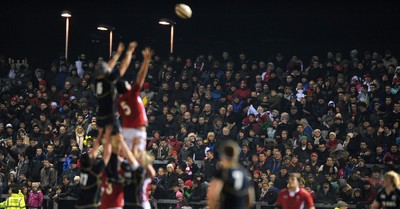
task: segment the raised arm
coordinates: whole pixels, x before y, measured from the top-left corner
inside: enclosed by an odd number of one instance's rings
[[[148,71],[149,64],[151,59],[152,53],[151,49],[147,47],[142,52],[144,58],[143,62],[136,79],[136,84],[139,85],[140,88],[142,88],[144,82]]]
[[[109,69],[111,72],[112,70],[115,66],[124,49],[124,45],[123,43],[119,43],[116,53],[111,57],[108,63]]]
[[[132,58],[132,55],[136,48],[137,47],[137,43],[135,42],[131,42],[129,45],[124,58],[119,69],[120,76],[123,76],[128,68]]]
[[[129,148],[123,138],[119,137],[117,137],[119,140],[119,142],[122,154],[128,161],[132,166],[135,171],[138,166],[139,168],[139,164],[138,162]]]

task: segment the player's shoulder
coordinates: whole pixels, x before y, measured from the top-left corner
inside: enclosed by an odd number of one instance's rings
[[[379,188],[377,192],[377,196],[383,193],[384,193],[384,187],[380,187],[382,188]]]
[[[288,189],[286,188],[285,188],[281,190],[280,189],[279,194],[287,194],[288,193]]]
[[[299,194],[302,195],[306,195],[306,196],[311,194],[306,190],[302,188],[300,188]]]

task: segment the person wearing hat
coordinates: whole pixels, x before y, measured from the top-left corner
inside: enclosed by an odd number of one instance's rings
[[[328,148],[330,152],[336,151],[343,150],[343,145],[340,143],[338,141],[336,137],[336,133],[334,132],[330,132],[328,136],[329,138],[327,144],[326,142],[326,147]]]
[[[155,96],[155,92],[151,90],[151,86],[149,82],[144,82],[143,85],[143,91],[140,92],[140,96],[145,104],[145,101],[143,100],[147,100],[148,102],[153,100],[154,96]],[[147,106],[146,103],[145,106]]]
[[[181,208],[185,206],[189,206],[189,203],[187,199],[185,198],[184,197],[183,193],[179,191],[175,194],[177,200],[178,200],[176,204],[176,208]]]
[[[192,190],[193,184],[192,180],[186,180],[184,183],[184,188],[183,195],[186,199],[190,199],[190,198],[192,194]]]
[[[18,132],[14,131],[14,127],[11,123],[7,123],[5,127],[6,128],[5,132],[2,137],[2,138],[7,139],[9,138],[12,139],[13,142],[15,142],[17,137],[17,133]]]
[[[311,170],[316,171],[318,170],[318,165],[319,167],[318,160],[318,153],[316,152],[312,152],[310,155],[310,161],[309,163],[311,167]]]
[[[204,160],[206,156],[206,151],[205,153],[206,146],[204,144],[202,137],[198,136],[197,136],[193,147],[194,159],[195,160]]]
[[[332,204],[336,202],[336,192],[332,187],[331,183],[329,180],[325,180],[322,185],[317,192],[315,202],[318,203],[328,204]]]
[[[278,194],[278,196],[276,204],[275,209],[299,209],[304,207],[310,209],[315,209],[314,202],[312,197],[311,194],[304,189],[300,187],[300,174],[298,173],[291,173],[288,178],[287,188],[281,190]]]

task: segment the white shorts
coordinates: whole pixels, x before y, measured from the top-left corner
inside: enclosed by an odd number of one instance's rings
[[[147,132],[145,131],[133,128],[122,128],[122,132],[124,137],[124,139],[129,148],[132,149],[132,143],[134,139],[139,140],[140,140],[138,147],[138,148],[140,151],[144,151],[146,147],[147,137]]]

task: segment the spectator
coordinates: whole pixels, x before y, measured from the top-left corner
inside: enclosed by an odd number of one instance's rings
[[[41,171],[40,172],[40,180],[42,188],[42,189],[44,192],[44,194],[48,194],[49,190],[55,186],[57,182],[57,175],[56,171],[52,165],[50,163],[49,159],[45,158],[43,161],[43,165],[44,165]]]
[[[71,154],[66,158],[64,164],[63,163],[63,168],[64,172],[67,168],[70,168],[71,162],[73,159],[77,161],[74,162],[77,164],[79,163],[79,155],[80,155],[78,150],[73,150],[69,153]]]
[[[212,177],[216,174],[217,170],[217,160],[214,156],[214,151],[210,149],[207,152],[207,158],[204,162],[204,168],[202,173],[204,174],[204,180],[208,182],[210,181]]]
[[[33,182],[39,182],[41,178],[40,175],[40,173],[44,165],[43,166],[43,161],[45,157],[45,156],[41,147],[40,147],[36,149],[36,154],[33,158],[32,161],[29,166],[30,170],[29,169],[30,176],[30,180]]]
[[[171,154],[172,150],[173,151],[171,146],[168,144],[166,139],[162,139],[160,143],[160,145],[158,149],[158,153],[156,157],[156,159],[160,160],[164,160],[168,158]]]
[[[199,169],[197,165],[194,161],[192,157],[188,156],[186,160],[186,166],[185,171],[188,175],[190,179],[192,179],[194,175],[194,173],[196,173]]]
[[[71,179],[72,179],[76,176],[79,176],[80,174],[80,169],[78,167],[78,160],[76,159],[71,159],[70,163],[70,167],[66,168],[62,173],[61,176],[63,177],[62,181],[63,179],[63,182],[65,177],[69,177],[68,180]]]
[[[179,152],[179,158],[182,159],[186,159],[190,156],[191,157],[193,157],[194,152],[193,150],[193,146],[194,146],[190,139],[191,138],[186,138],[184,143]]]
[[[202,137],[198,136],[197,135],[195,145],[193,146],[194,158],[196,160],[204,160],[206,158],[206,154],[205,149],[206,151],[206,146],[204,145]]]
[[[325,181],[322,186],[317,192],[315,202],[318,203],[328,204],[332,204],[336,202],[336,195],[334,190],[332,187],[330,182],[329,181]]]
[[[288,171],[288,169],[286,165],[281,165],[279,173],[277,176],[275,181],[274,182],[274,187],[278,188],[280,190],[284,188],[286,188],[288,181],[289,176]]]
[[[24,153],[20,153],[19,155],[18,153],[18,164],[16,170],[16,176],[19,177],[21,173],[22,174],[27,174],[29,170],[29,162]]]
[[[32,190],[30,191],[28,200],[27,205],[29,208],[33,208],[38,209],[42,208],[43,204],[43,194],[39,187],[40,187],[40,183],[38,182],[33,182],[32,185]]]
[[[176,183],[178,179],[178,177],[174,170],[174,165],[172,164],[168,164],[167,167],[167,172],[165,176],[164,186],[163,184],[163,186],[166,192],[168,192],[172,191],[174,183]]]

